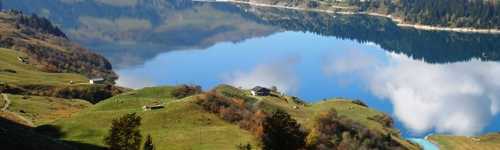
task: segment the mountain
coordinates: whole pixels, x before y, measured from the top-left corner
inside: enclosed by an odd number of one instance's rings
[[[180,50],[190,50],[206,48],[220,42],[239,42],[247,39],[266,36],[281,31],[277,28],[260,24],[254,21],[252,17],[247,15],[236,6],[229,4],[216,4],[195,2],[188,0],[139,0],[135,3],[123,4],[115,4],[97,0],[76,1],[42,0],[37,1],[25,0],[4,0],[5,7],[22,11],[26,13],[34,13],[48,18],[64,31],[70,39],[79,43],[108,58],[115,68],[125,68],[142,64],[147,60],[165,52]]]
[[[96,54],[69,41],[64,33],[57,27],[51,24],[47,19],[39,17],[36,15],[28,16],[16,11],[0,12],[0,47],[15,50],[25,54],[26,63],[34,64],[37,68],[48,72],[61,73],[75,73],[82,74],[90,78],[101,77],[108,79],[111,83],[118,77],[112,70],[111,64],[103,57]]]
[[[66,38],[64,33],[46,19],[35,15],[28,16],[16,11],[0,11],[0,91],[1,95],[0,102],[1,107],[0,114],[0,138],[1,142],[0,146],[4,149],[18,149],[22,150],[41,149],[52,149],[57,150],[74,149],[66,143],[73,143],[56,140],[52,135],[58,135],[53,128],[45,124],[61,118],[67,118],[79,111],[92,106],[96,102],[122,92],[123,88],[116,87],[111,83],[117,78],[109,63],[105,58],[75,44]],[[90,85],[88,77],[99,76],[109,79],[107,84]]]

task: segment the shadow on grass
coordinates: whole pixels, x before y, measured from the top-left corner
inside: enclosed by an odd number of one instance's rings
[[[0,117],[0,149],[11,150],[74,150],[78,149],[89,150],[101,150],[106,148],[100,146],[89,144],[72,141],[66,141],[57,139],[65,135],[63,134],[58,127],[50,125],[45,125],[34,128],[20,124],[4,118]]]

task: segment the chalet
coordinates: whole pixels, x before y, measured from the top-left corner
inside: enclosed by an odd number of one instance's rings
[[[150,105],[147,105],[143,106],[143,110],[145,111],[152,110],[160,109],[164,108],[164,105],[162,104],[154,104]]]
[[[89,80],[89,84],[102,84],[106,81],[102,78],[94,78]]]
[[[271,94],[271,90],[267,88],[258,86],[257,86],[251,89],[251,91],[252,95],[255,96],[269,96]]]

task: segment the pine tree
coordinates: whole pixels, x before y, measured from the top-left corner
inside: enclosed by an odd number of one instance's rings
[[[112,121],[112,126],[109,132],[108,136],[105,137],[104,142],[108,145],[110,150],[140,150],[142,136],[140,133],[139,127],[141,123],[141,117],[136,115],[135,113],[131,113],[123,116],[119,118]]]
[[[306,134],[301,129],[300,125],[290,115],[285,112],[281,110],[277,110],[271,115],[273,116],[267,117],[264,121],[263,125],[264,135],[262,136],[263,150],[295,150],[304,148],[305,144],[305,140]]]
[[[153,150],[155,149],[152,139],[153,138],[149,135],[148,135],[144,144],[143,150]]]

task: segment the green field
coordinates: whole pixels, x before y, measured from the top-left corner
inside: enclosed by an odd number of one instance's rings
[[[220,119],[215,115],[204,111],[200,106],[195,103],[195,96],[188,97],[181,99],[176,99],[171,96],[172,87],[161,87],[147,88],[128,92],[100,102],[93,107],[82,111],[76,114],[71,118],[61,119],[51,124],[60,128],[64,135],[63,140],[96,145],[100,146],[104,146],[103,139],[107,133],[111,125],[112,120],[128,113],[137,113],[143,118],[142,122],[141,129],[143,135],[151,134],[158,149],[235,149],[235,145],[249,143],[256,147],[258,142],[256,138],[246,131],[241,129],[236,125],[228,123]],[[250,96],[249,92],[226,86],[220,86],[216,91],[228,93],[234,97],[243,98],[251,101],[266,109],[284,109],[303,124],[309,124],[318,112],[332,108],[337,109],[340,114],[357,121],[371,129],[382,132],[394,132],[393,129],[389,129],[385,128],[376,121],[368,120],[368,117],[376,115],[381,113],[371,109],[358,105],[346,100],[331,100],[310,105],[303,105],[290,101],[290,97],[273,96],[259,97]],[[154,103],[165,103],[165,108],[157,110],[147,111],[142,111],[142,106]],[[397,136],[394,136],[394,138],[402,144],[411,149],[418,149],[418,146],[413,145]]]
[[[437,135],[433,135],[429,137],[429,140],[438,145],[440,149],[445,150],[498,150],[500,147],[500,133],[492,133],[486,135],[475,137],[457,136]]]

